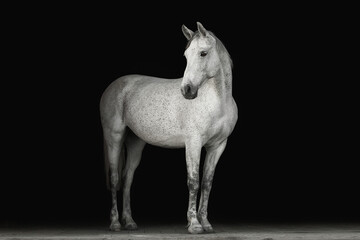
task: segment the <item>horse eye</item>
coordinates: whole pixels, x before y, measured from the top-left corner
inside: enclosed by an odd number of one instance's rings
[[[205,51],[201,51],[200,55],[201,57],[205,57],[207,54],[207,52]]]

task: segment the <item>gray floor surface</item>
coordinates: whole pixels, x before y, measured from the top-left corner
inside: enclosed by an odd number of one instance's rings
[[[0,239],[50,239],[54,240],[63,239],[82,239],[117,239],[121,240],[168,239],[223,239],[264,240],[290,240],[294,239],[299,240],[353,240],[360,239],[360,224],[278,224],[274,225],[268,224],[231,224],[227,225],[223,224],[213,224],[214,228],[216,232],[211,234],[202,234],[192,235],[187,233],[186,228],[182,225],[170,225],[163,224],[161,225],[149,225],[141,226],[137,231],[130,231],[110,232],[103,226],[96,226],[80,227],[74,226],[60,227],[29,226],[10,228],[0,227]]]

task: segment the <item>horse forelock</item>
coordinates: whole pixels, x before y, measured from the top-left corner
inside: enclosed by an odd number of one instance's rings
[[[216,42],[216,47],[218,52],[223,53],[228,57],[231,67],[232,69],[233,67],[233,63],[231,57],[229,53],[222,42],[221,41],[221,40],[217,38],[213,32],[209,31],[208,32],[211,36],[215,38]],[[200,34],[198,30],[193,34],[193,35],[190,40],[189,39],[186,45],[185,50],[188,48],[193,40],[199,38],[200,36]]]

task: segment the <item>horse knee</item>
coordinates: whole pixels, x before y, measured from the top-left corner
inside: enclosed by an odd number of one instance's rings
[[[195,178],[188,178],[187,184],[189,189],[189,191],[198,191],[199,187],[199,180]]]
[[[210,191],[212,186],[212,180],[205,179],[202,181],[201,188],[202,186],[202,190],[206,191]]]
[[[111,178],[110,176],[111,182],[111,186],[116,188],[118,183],[119,179],[118,173],[111,173]]]

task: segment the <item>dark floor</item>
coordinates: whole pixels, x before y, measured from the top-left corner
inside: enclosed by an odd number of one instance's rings
[[[211,234],[204,234],[192,235],[188,234],[185,226],[177,224],[146,225],[140,226],[138,230],[134,231],[109,232],[104,225],[80,226],[57,226],[48,227],[40,226],[6,227],[2,226],[0,229],[0,239],[50,239],[54,240],[63,239],[118,239],[122,240],[143,239],[230,239],[259,240],[290,240],[294,239],[329,240],[352,240],[360,239],[360,224],[347,223],[333,224],[212,224],[216,232]]]

